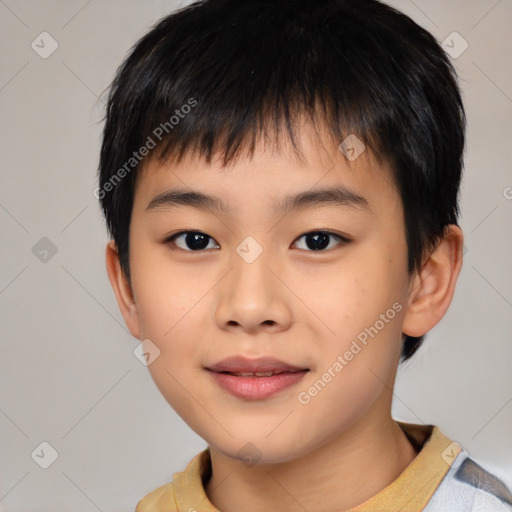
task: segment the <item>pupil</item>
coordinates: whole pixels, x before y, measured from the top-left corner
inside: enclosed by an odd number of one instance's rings
[[[319,250],[323,249],[329,245],[329,235],[325,233],[317,233],[315,234],[310,234],[306,236],[306,242],[309,249],[314,250]],[[308,242],[312,240],[312,244]]]
[[[186,242],[187,246],[191,249],[198,250],[206,248],[208,245],[208,239],[209,237],[201,233],[190,233],[186,235]]]

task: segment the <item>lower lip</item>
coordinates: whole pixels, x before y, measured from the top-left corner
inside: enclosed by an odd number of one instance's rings
[[[258,377],[238,376],[226,373],[221,373],[208,370],[219,385],[228,392],[237,397],[250,400],[261,400],[276,394],[301,380],[308,371],[307,370],[296,372],[285,372],[267,377]]]

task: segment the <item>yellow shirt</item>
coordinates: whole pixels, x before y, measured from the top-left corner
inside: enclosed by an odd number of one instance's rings
[[[388,512],[393,511],[412,512],[424,510],[433,495],[462,449],[458,444],[451,441],[437,427],[430,425],[416,425],[397,422],[419,453],[398,478],[377,494],[362,504],[350,510],[354,512]],[[204,485],[209,477],[211,469],[209,449],[206,449],[193,458],[184,471],[174,474],[172,482],[160,487],[146,495],[137,505],[136,512],[220,512],[209,500],[205,492]]]

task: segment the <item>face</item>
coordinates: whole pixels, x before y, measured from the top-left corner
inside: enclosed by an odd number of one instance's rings
[[[327,443],[387,404],[400,354],[402,325],[410,280],[407,271],[407,250],[401,200],[387,168],[379,165],[368,150],[352,162],[336,147],[323,147],[311,130],[304,126],[301,137],[304,159],[300,161],[287,146],[274,153],[258,148],[252,159],[241,159],[224,169],[217,159],[210,165],[201,159],[189,157],[178,164],[149,161],[138,177],[130,229],[130,264],[135,315],[131,331],[142,340],[149,339],[161,352],[148,368],[161,393],[187,424],[213,447],[232,458],[240,458],[246,450],[257,450],[262,463],[291,461]],[[215,198],[211,203],[178,199],[175,190],[209,195]],[[290,197],[328,190],[332,192],[309,196],[309,200],[285,201]],[[234,355],[245,359],[237,364],[217,365]],[[280,375],[254,376],[274,368]],[[241,370],[252,374],[247,376],[233,375]]]

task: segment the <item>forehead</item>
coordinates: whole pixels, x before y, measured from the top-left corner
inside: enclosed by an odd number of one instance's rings
[[[228,165],[224,165],[221,153],[215,153],[210,163],[198,153],[187,152],[179,163],[171,158],[164,161],[154,157],[146,160],[137,177],[134,206],[146,210],[156,210],[172,205],[194,206],[199,209],[234,215],[238,210],[251,208],[281,213],[307,206],[322,205],[342,205],[356,209],[374,212],[390,203],[394,205],[399,198],[389,166],[384,162],[379,162],[372,151],[364,145],[360,139],[353,135],[339,142],[305,125],[298,132],[298,150],[287,140],[271,146],[259,140],[252,155],[242,150]]]

